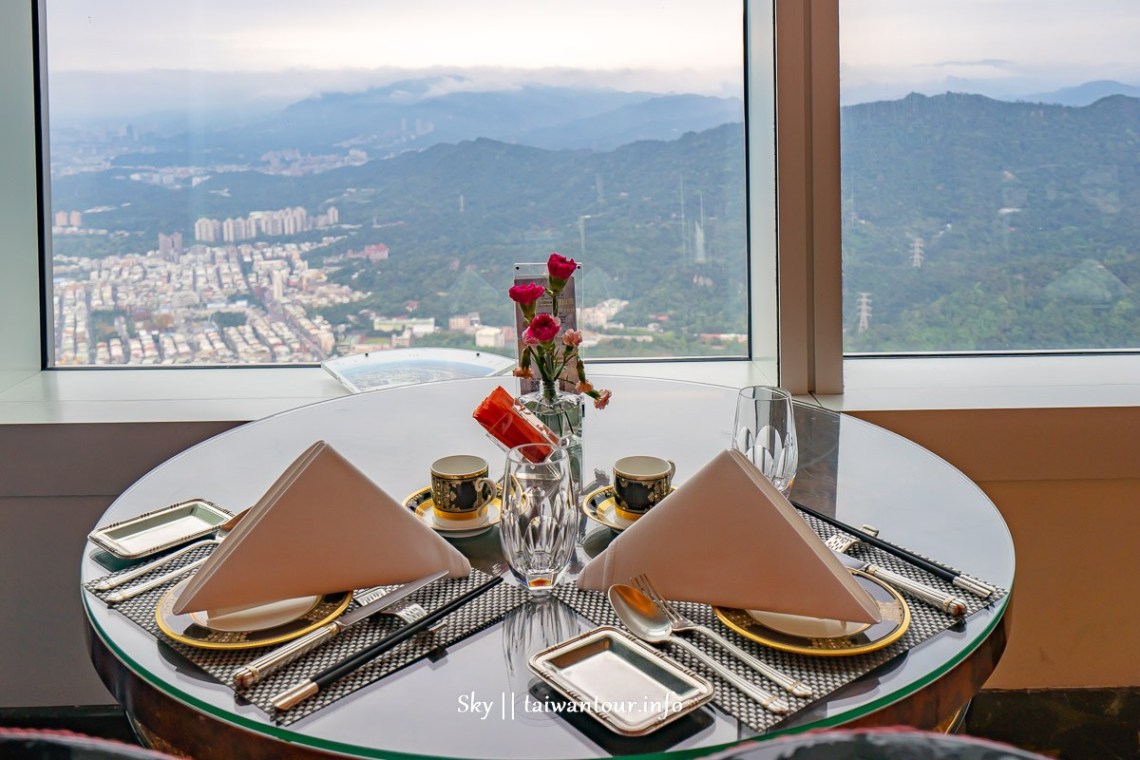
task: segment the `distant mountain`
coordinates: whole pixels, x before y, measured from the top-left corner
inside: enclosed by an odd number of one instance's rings
[[[1017,80],[995,79],[969,79],[957,77],[946,77],[936,82],[928,82],[918,86],[912,84],[883,82],[844,85],[841,91],[842,106],[847,106],[903,99],[908,93],[917,93],[932,97],[944,94],[974,94],[1006,102],[1019,102],[1042,103],[1079,107],[1089,105],[1102,98],[1114,95],[1125,95],[1131,97],[1140,97],[1140,87],[1110,80],[1091,81],[1078,85],[1045,92],[1028,90],[1026,84]]]
[[[149,154],[120,156],[118,164],[180,165],[199,163],[205,154],[214,163],[254,163],[268,151],[297,150],[304,154],[344,153],[349,147],[364,150],[371,157],[387,157],[409,150],[421,150],[432,145],[484,138],[551,149],[609,150],[637,140],[673,140],[685,133],[744,120],[741,99],[533,85],[497,90],[476,89],[472,82],[456,75],[400,81],[361,92],[329,92],[293,104],[273,114],[239,125],[196,124],[194,130],[166,138],[152,138]]]
[[[1036,102],[1078,107],[1089,105],[1103,98],[1118,95],[1140,98],[1140,87],[1110,80],[1100,80],[1085,83],[1076,86],[1063,88],[1051,92],[1032,94],[1016,99],[1028,102]]]
[[[688,132],[706,130],[726,123],[743,122],[743,102],[735,98],[721,98],[693,95],[656,96],[640,102],[628,104],[604,113],[576,118],[557,125],[532,129],[520,134],[518,141],[524,144],[550,148],[586,148],[594,150],[608,150],[640,140],[673,140]]]

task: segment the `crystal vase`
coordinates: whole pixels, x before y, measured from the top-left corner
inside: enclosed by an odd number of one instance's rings
[[[576,486],[581,484],[580,478],[582,454],[582,429],[585,407],[584,398],[581,394],[562,391],[556,383],[541,382],[539,390],[518,397],[522,404],[559,437],[561,444],[570,451],[572,461],[573,479]]]
[[[584,410],[583,397],[579,394],[562,391],[556,384],[543,382],[537,391],[523,395],[520,399],[525,406],[562,439],[570,439],[563,444],[580,443]]]

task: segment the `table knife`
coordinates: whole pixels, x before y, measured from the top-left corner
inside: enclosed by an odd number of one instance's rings
[[[403,627],[385,638],[313,676],[297,683],[273,697],[270,701],[277,710],[287,710],[316,694],[336,681],[370,662],[377,657],[416,635],[482,594],[487,592],[503,581],[503,576],[496,576],[432,612],[421,620]]]
[[[967,605],[961,600],[925,584],[915,581],[871,563],[862,561],[840,552],[834,552],[844,565],[861,571],[884,582],[902,592],[919,599],[955,617],[960,617],[967,612]]]
[[[364,601],[363,605],[333,621],[285,645],[234,670],[231,674],[236,687],[243,689],[252,686],[267,676],[311,651],[334,637],[347,628],[390,607],[413,593],[446,575],[447,570],[441,570],[402,586],[378,597],[373,594],[363,595],[357,601]]]

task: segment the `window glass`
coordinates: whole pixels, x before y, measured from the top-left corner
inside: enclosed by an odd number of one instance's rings
[[[1140,6],[1128,0],[1033,0],[860,0],[840,3],[844,322],[846,352],[927,352],[1116,349],[1140,349],[1140,48]]]
[[[588,356],[745,356],[748,348],[743,9],[740,0],[537,3],[522,0],[389,2],[265,0],[52,0],[44,5],[50,172],[51,354],[57,366],[309,362],[366,350],[434,345],[514,354],[513,306],[506,294],[516,262],[544,261],[554,250],[582,261],[577,292]]]

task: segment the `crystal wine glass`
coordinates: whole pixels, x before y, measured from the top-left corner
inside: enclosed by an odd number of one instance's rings
[[[747,457],[785,496],[792,487],[798,464],[798,450],[791,394],[781,388],[764,386],[752,386],[741,389],[737,397],[733,435],[733,446]]]

